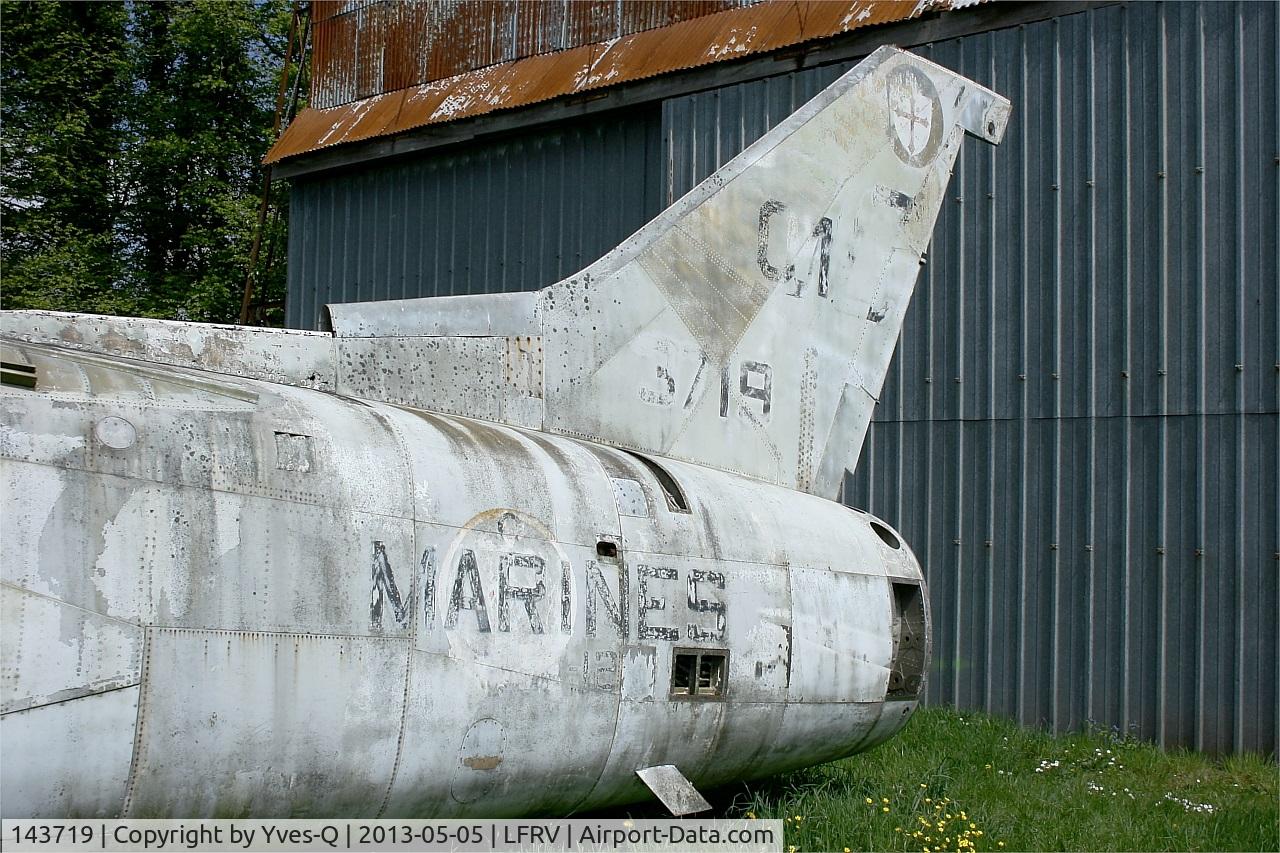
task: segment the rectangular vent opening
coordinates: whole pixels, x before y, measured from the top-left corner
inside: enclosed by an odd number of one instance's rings
[[[923,593],[919,583],[891,581],[892,597],[892,630],[893,646],[887,695],[887,700],[901,700],[917,698],[924,679],[927,651],[927,641]]]
[[[727,672],[727,650],[679,649],[674,650],[670,696],[674,699],[720,699],[725,695]]]
[[[618,547],[616,543],[608,540],[599,540],[597,546],[597,555],[604,558],[612,559],[616,559],[618,555]]]
[[[31,388],[35,388],[37,383],[36,370],[34,366],[27,364],[5,361],[0,361],[0,384]]]

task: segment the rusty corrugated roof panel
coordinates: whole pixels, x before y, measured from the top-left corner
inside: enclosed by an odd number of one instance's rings
[[[272,163],[330,146],[397,134],[420,127],[527,105],[703,65],[774,50],[868,26],[905,20],[941,8],[950,8],[951,0],[841,0],[835,3],[818,0],[777,0],[688,19],[623,37],[495,64],[450,77],[367,97],[335,108],[302,110],[268,154],[265,162]],[[356,15],[379,7],[357,8]],[[574,25],[592,27],[598,24],[589,22]],[[594,4],[570,4],[570,9]]]
[[[313,7],[313,31],[311,105],[326,108],[530,56],[583,46],[758,2],[763,0],[628,0],[624,3],[605,0],[340,0],[322,0]]]

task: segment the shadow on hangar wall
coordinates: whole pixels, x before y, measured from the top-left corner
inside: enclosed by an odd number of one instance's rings
[[[1003,159],[971,146],[963,152],[865,449],[845,496],[896,523],[921,549],[931,579],[939,652],[928,698],[1068,729],[1093,721],[1212,751],[1277,748],[1277,562],[1280,546],[1276,448],[1277,384],[1276,12],[1268,4],[1108,4],[985,6],[843,35],[788,56],[782,71],[773,55],[716,64],[610,89],[597,101],[547,103],[339,148],[283,162],[295,171],[290,258],[290,324],[314,328],[325,302],[536,287],[572,272],[617,242],[750,142],[881,39],[897,41],[1010,95],[1016,107]],[[583,175],[604,192],[583,191]],[[485,142],[485,126],[504,134]]]

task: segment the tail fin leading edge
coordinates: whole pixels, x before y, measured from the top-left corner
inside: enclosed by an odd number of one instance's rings
[[[600,261],[538,294],[543,335],[545,428],[725,469],[832,498],[856,463],[964,132],[998,144],[1009,118],[1008,100],[912,53],[881,47]]]

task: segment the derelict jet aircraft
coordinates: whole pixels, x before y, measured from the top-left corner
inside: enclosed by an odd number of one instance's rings
[[[299,332],[43,312],[5,312],[0,463],[3,472],[2,805],[4,817],[426,817],[558,815],[658,796],[677,814],[704,807],[697,788],[828,761],[880,743],[902,727],[918,703],[929,656],[927,595],[919,562],[888,524],[834,501],[860,450],[964,131],[995,144],[1005,131],[1009,102],[977,84],[903,51],[882,47],[595,264],[539,292],[329,305],[330,332]]]

